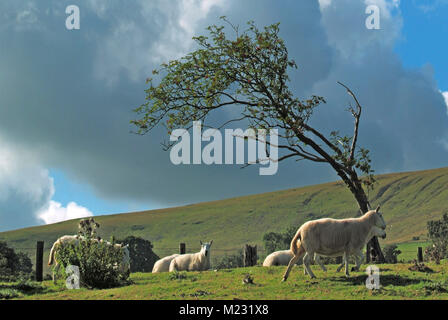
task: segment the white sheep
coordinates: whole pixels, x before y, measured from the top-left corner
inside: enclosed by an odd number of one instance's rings
[[[383,238],[386,238],[386,224],[378,208],[375,210],[370,210],[361,217],[357,218],[341,219],[331,219],[327,218],[307,222],[300,227],[293,239],[291,243],[291,250],[295,256],[290,261],[283,277],[283,281],[286,281],[292,267],[299,259],[303,257],[304,265],[307,273],[311,278],[315,278],[315,276],[310,268],[310,263],[315,254],[323,256],[339,256],[344,255],[345,273],[348,278],[349,274],[349,264],[348,259],[350,255],[360,255],[364,246],[371,238],[375,230],[380,231]],[[357,267],[359,267],[360,259],[357,259]]]
[[[201,250],[196,253],[179,255],[172,260],[169,267],[169,272],[178,271],[202,271],[210,269],[210,248],[212,244],[213,240],[208,243],[203,243],[200,240],[201,246]]]
[[[283,265],[287,266],[289,262],[292,258],[294,256],[290,249],[286,250],[276,251],[267,256],[264,261],[263,264],[264,267],[276,266],[280,266]],[[302,262],[297,262],[300,263]]]
[[[152,273],[169,272],[169,269],[171,261],[178,256],[180,255],[178,254],[175,254],[168,256],[158,260],[154,265],[153,268]]]

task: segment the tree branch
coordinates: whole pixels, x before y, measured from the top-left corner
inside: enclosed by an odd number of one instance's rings
[[[359,126],[360,117],[361,117],[362,108],[358,100],[352,90],[342,83],[338,81],[337,83],[344,87],[347,91],[349,95],[351,95],[355,102],[357,106],[356,112],[353,108],[349,108],[352,113],[352,114],[355,119],[354,131],[354,135],[352,139],[352,143],[348,160],[348,164],[349,163],[353,162],[357,142]]]

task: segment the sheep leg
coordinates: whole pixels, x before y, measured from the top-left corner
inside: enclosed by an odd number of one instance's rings
[[[292,268],[304,254],[305,252],[304,248],[300,245],[299,245],[298,249],[297,254],[292,257],[284,274],[283,277],[282,281],[286,281]]]
[[[343,258],[341,265],[340,263],[339,267],[338,265],[337,272],[341,272],[339,271],[343,268],[341,267],[344,267],[345,262]]]
[[[58,273],[60,265],[59,267],[59,263],[58,265],[57,262],[53,269],[52,273],[52,277],[53,283],[56,283],[56,274]]]
[[[297,263],[297,262],[300,258],[300,256],[298,255],[296,255],[292,257],[288,265],[287,270],[286,270],[284,275],[282,281],[286,281],[288,277],[290,272],[293,265]]]
[[[356,257],[356,265],[355,270],[358,271],[359,271],[363,260],[364,260],[364,253],[363,255],[362,251],[361,249],[358,253],[358,255]]]
[[[306,269],[306,273],[307,272],[309,276],[310,274],[311,279],[316,278],[316,277],[312,271],[310,267],[310,263],[312,258],[312,255],[307,252],[304,257],[303,259],[304,261],[304,265]]]
[[[344,254],[345,270],[345,276],[348,277],[349,277],[349,256],[348,252],[345,252]]]
[[[315,261],[318,265],[319,263],[319,265],[324,272],[327,272],[327,270],[325,266],[320,258],[321,257],[317,254],[315,254]]]

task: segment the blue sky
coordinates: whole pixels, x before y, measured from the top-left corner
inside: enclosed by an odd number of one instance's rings
[[[346,128],[351,134],[352,122],[344,112],[347,96],[335,82],[341,81],[350,85],[364,105],[360,143],[371,150],[375,173],[417,170],[446,166],[448,155],[448,114],[442,91],[448,96],[448,42],[448,1],[346,0],[286,1],[188,0],[168,1],[160,0],[133,0],[125,3],[119,0],[75,1],[46,0],[12,1],[0,2],[0,176],[0,231],[92,215],[145,210],[303,186],[336,180],[337,176],[329,167],[310,163],[282,162],[276,176],[258,176],[258,168],[252,167],[242,170],[237,166],[175,166],[169,162],[169,153],[162,150],[160,144],[166,136],[161,128],[144,137],[131,134],[132,109],[144,102],[145,80],[160,63],[182,56],[195,48],[190,37],[205,33],[205,27],[219,22],[218,16],[226,15],[236,25],[253,19],[259,26],[280,22],[281,36],[285,39],[289,53],[299,65],[298,71],[291,74],[290,89],[301,98],[316,94],[326,97],[328,104],[316,113],[312,123],[321,129]],[[365,7],[375,3],[381,10],[381,30],[365,29]],[[66,5],[78,4],[81,14],[81,29],[68,31],[65,27]]]
[[[122,199],[116,200],[110,199],[106,200],[95,194],[95,193],[91,186],[80,182],[78,183],[72,178],[68,177],[64,172],[56,169],[57,170],[50,170],[50,175],[54,180],[55,192],[52,200],[59,202],[64,206],[73,201],[85,207],[86,207],[96,215],[116,213],[153,209],[160,207],[152,203],[134,203],[130,200]]]
[[[423,1],[401,1],[400,8],[403,18],[402,39],[397,43],[396,50],[405,66],[411,68],[418,68],[426,64],[430,64],[434,69],[434,75],[442,91],[448,91],[448,41],[446,41],[448,33],[448,3],[439,5],[430,9],[425,10],[417,5]]]

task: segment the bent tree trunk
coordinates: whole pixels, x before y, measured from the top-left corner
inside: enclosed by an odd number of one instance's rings
[[[380,263],[384,263],[385,259],[378,241],[377,237],[375,236],[367,243],[366,256],[368,254],[367,261],[374,261]],[[369,211],[369,203],[362,187],[360,190],[356,190],[354,194],[359,206],[360,210],[363,214]]]

